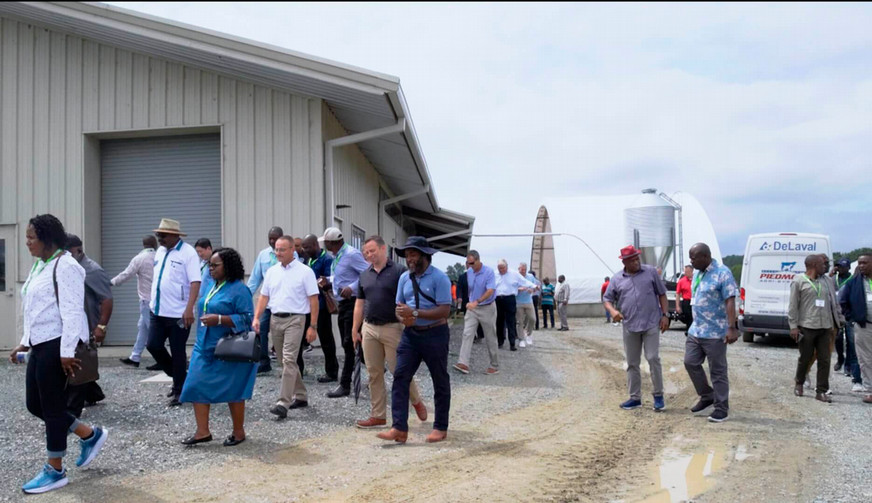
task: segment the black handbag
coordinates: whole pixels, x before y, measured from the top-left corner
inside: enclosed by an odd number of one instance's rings
[[[80,361],[80,367],[73,376],[68,376],[67,383],[68,386],[79,386],[99,380],[98,364],[99,364],[96,341],[92,335],[87,343],[79,340],[76,347],[74,357]],[[53,282],[56,298],[56,302],[59,309],[59,302],[57,276],[57,268],[61,254],[58,258],[53,269]]]
[[[229,334],[221,338],[218,342],[215,348],[215,358],[223,361],[256,363],[260,361],[261,353],[260,338],[255,332],[251,331],[241,334]]]

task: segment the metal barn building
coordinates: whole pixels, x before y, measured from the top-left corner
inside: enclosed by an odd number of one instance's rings
[[[294,237],[321,232],[330,225],[341,228],[348,242],[359,246],[366,235],[381,233],[389,244],[402,243],[409,234],[433,237],[436,248],[463,256],[467,252],[474,218],[440,208],[400,84],[394,77],[101,4],[56,2],[36,3],[4,2],[0,4],[0,277],[0,346],[13,347],[20,337],[20,289],[34,261],[25,248],[24,235],[28,220],[37,213],[53,213],[84,240],[85,251],[114,277],[141,248],[141,238],[155,228],[162,217],[178,219],[190,243],[201,237],[239,250],[249,271],[270,227],[277,224]],[[115,290],[115,306],[107,342],[121,345],[135,340],[138,309],[133,281]]]

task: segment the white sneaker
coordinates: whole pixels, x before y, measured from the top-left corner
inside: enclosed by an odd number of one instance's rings
[[[859,393],[863,393],[864,392],[864,388],[863,384],[859,383],[854,383],[851,390],[853,392]]]
[[[527,345],[532,346],[533,344],[533,339],[532,335],[531,335],[526,338]]]
[[[526,348],[526,344],[524,340],[520,340],[519,344],[518,344],[520,348]]]
[[[615,326],[620,326],[620,322],[613,322],[612,325]]]

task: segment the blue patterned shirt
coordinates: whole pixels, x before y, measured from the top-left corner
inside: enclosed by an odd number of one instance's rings
[[[712,260],[711,264],[703,271],[695,271],[692,286],[692,297],[693,323],[688,331],[689,335],[699,338],[712,339],[720,339],[724,338],[729,327],[725,303],[728,298],[739,296],[739,290],[730,269]]]

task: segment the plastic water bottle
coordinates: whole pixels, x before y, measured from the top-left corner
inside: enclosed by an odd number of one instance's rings
[[[27,352],[17,352],[16,354],[16,358],[19,364],[20,363],[27,363],[29,360],[29,351]]]

